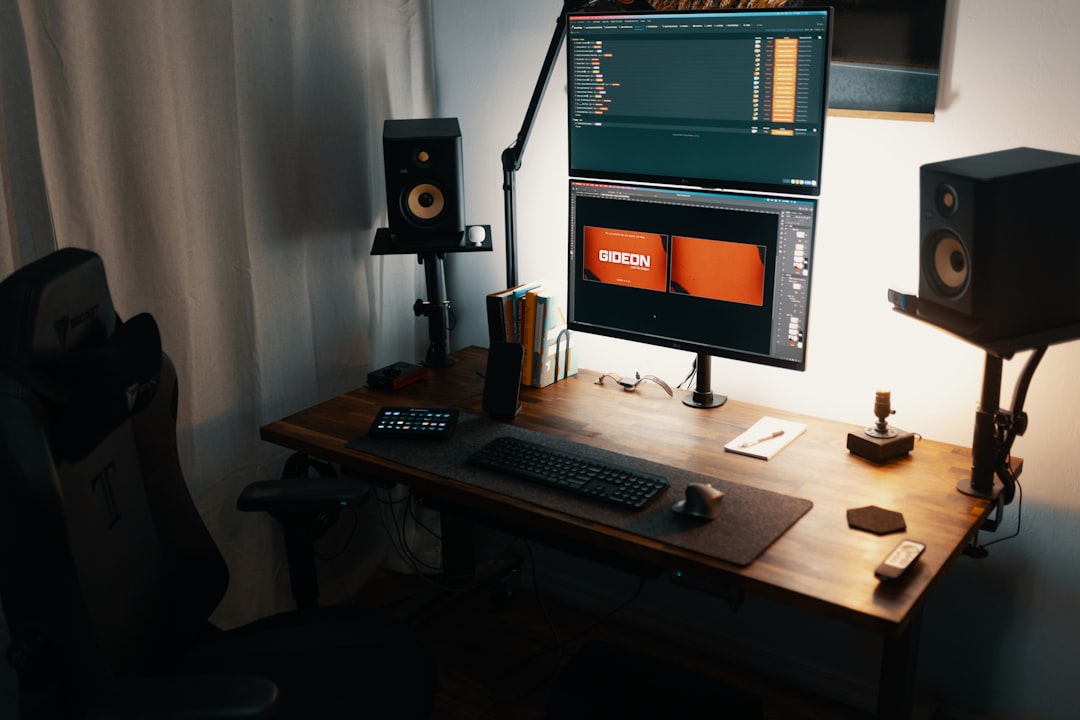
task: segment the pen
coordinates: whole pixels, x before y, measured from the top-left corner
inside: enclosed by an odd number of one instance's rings
[[[760,438],[742,443],[739,447],[744,448],[752,446],[766,441],[783,435],[785,431],[781,429]]]

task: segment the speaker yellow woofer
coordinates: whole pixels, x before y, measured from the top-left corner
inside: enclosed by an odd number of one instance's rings
[[[406,197],[405,208],[408,214],[417,220],[428,222],[438,219],[445,206],[445,198],[441,189],[436,185],[429,183],[422,183],[411,188]]]
[[[933,279],[939,290],[944,296],[956,296],[963,292],[968,282],[970,265],[966,249],[961,241],[950,231],[942,230],[932,239]]]

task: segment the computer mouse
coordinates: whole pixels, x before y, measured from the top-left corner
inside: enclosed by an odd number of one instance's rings
[[[707,483],[690,483],[686,489],[686,497],[682,500],[677,501],[672,508],[674,512],[706,519],[715,519],[719,514],[724,493]]]

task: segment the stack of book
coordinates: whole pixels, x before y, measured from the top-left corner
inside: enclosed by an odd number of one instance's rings
[[[567,328],[565,316],[562,308],[552,294],[539,283],[524,283],[514,287],[488,294],[486,303],[490,343],[508,342],[521,344],[524,349],[522,372],[522,384],[543,387],[577,373],[577,367],[572,335]]]

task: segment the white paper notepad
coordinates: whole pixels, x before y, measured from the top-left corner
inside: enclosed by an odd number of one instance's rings
[[[725,445],[726,451],[769,460],[806,431],[807,425],[803,423],[764,416],[750,428]]]

